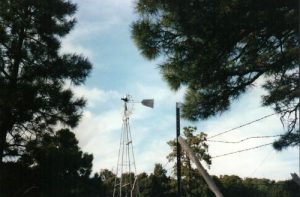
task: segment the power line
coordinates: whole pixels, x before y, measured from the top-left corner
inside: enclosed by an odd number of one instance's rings
[[[173,166],[169,167],[168,169],[166,169],[168,173],[169,171],[171,174],[175,174],[174,171]]]
[[[225,156],[234,154],[247,151],[259,148],[273,144],[274,143],[266,143],[268,144],[264,144],[257,146],[249,148],[236,151],[223,154],[211,157],[212,158],[216,158]]]
[[[272,148],[267,154],[265,157],[259,164],[251,174],[250,177],[252,177],[256,172],[264,163],[271,154],[272,153],[274,153],[274,151]]]
[[[258,119],[254,120],[250,122],[248,122],[239,126],[233,128],[228,130],[222,131],[224,132],[219,132],[219,133],[207,138],[207,139],[211,139],[224,134],[235,130],[249,125],[264,119],[279,113],[281,112],[275,112],[277,113],[270,114],[262,117]]]
[[[279,137],[284,135],[272,135],[270,136],[256,136],[248,137],[238,141],[227,141],[223,140],[225,141],[221,140],[206,140],[209,142],[226,143],[232,143],[232,144],[236,143],[240,143],[251,139],[255,139],[268,138]]]
[[[168,159],[166,163],[163,165],[162,164],[162,168],[164,168],[164,170],[167,166],[167,165],[172,161]]]

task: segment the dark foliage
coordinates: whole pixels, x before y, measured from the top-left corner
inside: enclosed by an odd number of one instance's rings
[[[185,117],[192,120],[205,119],[227,110],[232,102],[248,89],[260,83],[268,91],[262,100],[263,105],[273,107],[275,111],[281,113],[282,117],[288,119],[288,130],[285,138],[280,139],[274,146],[278,149],[299,144],[299,138],[293,138],[292,134],[297,134],[296,126],[299,103],[297,99],[299,95],[299,63],[298,0],[292,0],[189,0],[185,1],[177,0],[173,1],[165,0],[138,0],[136,6],[136,10],[140,18],[132,24],[132,36],[142,54],[150,60],[162,56],[164,60],[160,67],[161,73],[172,89],[177,90],[182,86],[187,87],[183,111]]]
[[[191,147],[197,158],[198,158],[207,164],[208,168],[211,164],[211,157],[208,153],[208,146],[206,142],[207,135],[205,133],[201,132],[195,135],[197,128],[189,126],[183,128],[183,135],[187,144]],[[181,149],[181,173],[184,178],[182,182],[183,187],[182,192],[184,194],[188,197],[194,196],[195,193],[196,197],[199,193],[198,189],[192,189],[201,182],[201,178],[194,176],[198,172],[192,168],[192,162],[185,151]],[[171,147],[172,151],[167,157],[169,161],[174,161],[177,156],[176,144],[176,140],[168,141],[168,145]],[[174,171],[177,175],[177,167],[176,162],[173,167]],[[203,191],[203,187],[199,190]],[[207,194],[207,191],[203,192]]]
[[[20,155],[20,151],[24,144],[38,133],[51,133],[53,128],[58,122],[70,127],[75,127],[77,124],[81,115],[80,109],[84,106],[85,102],[82,98],[74,98],[72,91],[66,87],[66,80],[75,85],[79,85],[83,83],[91,70],[91,65],[87,59],[81,56],[73,54],[66,54],[62,55],[59,51],[61,38],[68,34],[75,24],[75,20],[73,16],[76,10],[76,5],[66,0],[37,1],[33,0],[12,1],[8,0],[1,0],[0,3],[0,113],[0,163],[2,163],[2,157],[16,155]]]
[[[55,196],[62,197],[69,197],[94,196],[92,197],[102,196],[106,191],[100,176],[96,174],[91,178],[92,163],[93,157],[91,154],[84,153],[79,149],[77,141],[74,134],[68,130],[59,130],[55,136],[46,135],[30,142],[26,146],[25,152],[19,160],[14,163],[12,162],[4,163],[5,172],[0,180],[0,189],[1,197],[18,196],[38,196],[51,197]]]
[[[290,180],[284,181],[273,181],[268,179],[248,178],[243,179],[237,176],[233,175],[224,175],[219,177],[213,176],[213,178],[216,183],[225,197],[242,197],[240,196],[249,197],[297,197],[300,191],[300,187],[294,182]],[[176,196],[176,178],[165,175],[162,176],[166,176],[161,181],[162,173],[158,174],[153,173],[148,176],[145,172],[139,175],[141,183],[141,197],[161,197]],[[209,189],[203,178],[201,176],[195,169],[191,169],[191,174],[192,181],[190,185],[187,184],[188,180],[188,176],[183,176],[182,183],[182,192],[183,190],[182,197],[195,197],[199,196],[204,197],[213,197],[215,196]],[[160,180],[160,183],[161,184],[157,184],[152,180]],[[157,163],[155,169],[158,165]]]
[[[150,189],[149,196],[156,197],[162,197],[160,196],[169,197],[174,196],[174,192],[172,192],[170,182],[171,184],[171,178],[167,176],[167,171],[164,169],[163,168],[161,164],[155,164],[154,171],[154,172],[150,174],[149,178],[150,184]]]

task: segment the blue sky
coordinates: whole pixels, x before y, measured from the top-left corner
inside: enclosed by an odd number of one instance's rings
[[[166,83],[162,79],[158,68],[159,61],[148,61],[142,57],[130,36],[130,25],[137,17],[134,12],[134,0],[72,0],[79,5],[76,17],[78,22],[75,28],[68,36],[63,39],[62,52],[68,52],[82,54],[89,58],[94,66],[92,73],[84,86],[74,87],[74,91],[77,96],[84,96],[89,102],[84,110],[82,119],[75,131],[82,149],[94,155],[93,168],[95,172],[105,168],[112,170],[116,170],[118,148],[122,122],[122,103],[120,98],[128,93],[136,100],[155,98],[155,109],[146,108],[141,105],[135,105],[131,120],[131,128],[138,172],[152,172],[155,163],[167,164],[166,157],[170,150],[166,142],[175,137],[175,103],[183,100],[184,88],[177,92],[170,91]],[[281,152],[276,152],[271,146],[229,156],[213,159],[209,172],[216,175],[229,174],[234,174],[244,177],[262,177],[279,180],[290,179],[290,172],[298,172],[298,148],[290,148]],[[260,107],[260,97],[264,92],[259,86],[258,81],[256,87],[250,90],[232,105],[230,110],[218,116],[208,120],[191,123],[184,121],[181,126],[196,125],[199,131],[203,131],[210,135],[229,129],[272,113],[271,109]],[[284,131],[278,116],[273,116],[262,121],[218,137],[216,140],[239,140],[250,136],[279,134]],[[209,151],[212,156],[247,148],[270,142],[273,139],[256,140],[258,139],[239,144],[230,145],[210,142]],[[171,168],[172,163],[166,165],[167,170]]]

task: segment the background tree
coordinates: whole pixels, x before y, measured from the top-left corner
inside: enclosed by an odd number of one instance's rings
[[[66,81],[68,81],[73,85],[79,85],[84,82],[91,69],[91,65],[87,59],[81,56],[73,54],[62,54],[59,52],[61,38],[68,34],[75,24],[75,20],[73,16],[76,10],[76,5],[66,0],[37,1],[27,0],[17,1],[1,0],[0,7],[0,116],[0,174],[3,160],[3,156],[20,154],[20,148],[24,146],[27,141],[35,137],[36,133],[41,133],[52,132],[52,129],[58,122],[66,126],[72,127],[76,126],[81,115],[80,110],[86,102],[81,98],[74,98],[72,91],[66,87]]]
[[[224,195],[228,195],[234,197],[244,196],[247,197],[254,197],[252,196],[259,197],[295,197],[299,195],[300,189],[298,185],[291,180],[281,181],[275,181],[267,179],[261,178],[263,179],[253,178],[247,178],[243,179],[237,176],[233,175],[223,175],[218,178],[218,181],[220,184],[221,189]]]
[[[146,173],[142,173],[138,175],[139,180],[140,192],[142,197],[168,197],[175,196],[176,194],[175,188],[175,183],[173,188],[171,183],[172,179],[171,177],[167,176],[167,171],[163,168],[161,164],[155,164],[155,166],[153,172],[148,176]]]
[[[98,182],[98,187],[101,188],[101,178],[96,176],[92,179],[90,179],[93,157],[91,154],[83,153],[78,146],[78,142],[75,137],[75,134],[66,129],[64,129],[57,132],[54,136],[45,134],[35,140],[30,141],[26,146],[25,152],[19,160],[20,162],[34,170],[37,176],[35,180],[36,187],[40,190],[42,196],[84,196],[89,196],[89,184],[94,184]]]
[[[167,176],[167,171],[163,168],[161,164],[155,164],[154,170],[152,174],[149,177],[149,178],[151,182],[151,188],[150,195],[148,196],[155,197],[170,197],[176,195],[170,191],[170,183],[171,179]]]
[[[245,189],[243,183],[243,179],[237,176],[231,176],[225,175],[220,177],[220,181],[222,182],[222,188],[224,196],[242,196],[247,195],[245,191]],[[259,196],[258,195],[252,192],[256,192],[253,190],[251,193],[251,195],[255,196]],[[264,195],[266,195],[265,193]]]
[[[146,197],[150,196],[151,190],[151,183],[149,177],[147,173],[143,172],[138,175],[139,191],[140,191],[141,197]]]
[[[93,156],[91,154],[83,153],[78,146],[78,142],[75,137],[75,134],[67,129],[57,131],[55,135],[45,134],[27,143],[24,153],[17,161],[9,163],[4,163],[5,171],[1,177],[0,184],[0,192],[2,197],[17,196],[23,196],[23,194],[28,193],[28,196],[60,196],[64,197],[73,196],[92,196],[96,197],[106,193],[106,189],[101,178],[98,174],[91,176]]]
[[[21,163],[17,162],[5,162],[7,163],[3,163],[3,171],[0,178],[0,191],[1,197],[25,196],[29,196],[36,197],[40,196],[40,194],[36,184],[37,175],[33,169],[29,168]]]
[[[185,139],[187,144],[189,145],[195,154],[197,158],[204,161],[207,165],[209,167],[211,163],[211,158],[209,154],[208,153],[208,146],[206,143],[206,139],[207,135],[205,133],[201,132],[200,134],[195,135],[193,134],[197,131],[197,127],[184,127],[183,130],[183,136],[187,139]],[[195,175],[198,172],[192,168],[192,164],[191,161],[188,156],[187,153],[182,150],[181,151],[181,168],[183,180],[183,191],[185,191],[187,197],[188,196],[193,196],[191,190],[192,192],[192,186],[197,186],[193,183],[197,182]],[[172,150],[172,151],[167,157],[169,161],[176,159],[176,151],[177,153],[176,146],[176,140],[173,140],[168,142]],[[174,165],[174,169],[176,173],[177,172],[176,168],[177,166],[178,165]]]
[[[162,55],[164,60],[160,66],[161,73],[172,89],[177,90],[182,86],[187,87],[183,109],[183,113],[186,118],[193,120],[204,119],[222,112],[228,109],[231,103],[247,90],[255,85],[260,78],[259,83],[268,91],[262,100],[263,105],[273,107],[276,112],[281,113],[282,117],[288,119],[288,131],[274,146],[278,149],[299,144],[300,139],[296,128],[299,92],[299,62],[298,1],[270,0],[266,1],[256,0],[192,0],[182,1],[178,0],[172,1],[160,0],[156,1],[150,0],[137,0],[136,10],[140,18],[132,24],[132,36],[142,54],[149,59],[154,59]]]
[[[104,197],[108,197],[112,196],[115,182],[115,177],[116,175],[112,172],[106,169],[102,170],[101,170],[100,174],[101,178],[103,181],[105,189],[105,194],[101,195]]]

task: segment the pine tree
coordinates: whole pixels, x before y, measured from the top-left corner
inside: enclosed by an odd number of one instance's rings
[[[104,188],[100,177],[98,176],[90,177],[92,168],[93,155],[82,152],[78,146],[78,142],[74,133],[73,133],[67,129],[62,129],[53,134],[44,134],[29,142],[27,144],[24,152],[17,162],[11,163],[9,164],[11,171],[15,171],[22,166],[22,169],[12,175],[9,173],[4,173],[4,179],[0,178],[0,190],[1,196],[23,196],[23,194],[28,193],[27,195],[30,196],[37,192],[40,196],[49,196],[66,197],[70,196],[74,197],[85,196],[100,196],[94,193],[104,191]],[[13,189],[14,185],[18,189]],[[27,177],[21,177],[25,175]]]
[[[57,131],[54,136],[45,134],[43,136],[29,142],[26,146],[25,152],[21,157],[20,162],[24,163],[27,166],[31,166],[37,173],[38,177],[35,181],[43,197],[44,196],[81,196],[78,194],[86,192],[87,188],[84,188],[85,182],[89,181],[89,177],[91,173],[92,167],[93,155],[87,153],[83,153],[78,146],[78,142],[74,134],[67,129]]]
[[[209,167],[211,163],[211,157],[208,153],[208,146],[206,143],[206,139],[207,135],[205,133],[201,132],[200,134],[195,135],[193,134],[197,131],[197,127],[184,127],[183,130],[183,135],[186,139],[187,144],[189,145],[195,154],[197,158],[204,161]],[[194,175],[199,172],[196,171],[198,170],[193,169],[191,161],[187,154],[182,149],[181,151],[181,168],[183,179],[183,192],[185,192],[187,197],[194,196],[192,195],[191,194],[193,189],[194,183],[199,181],[194,177],[200,178]],[[176,151],[176,140],[173,140],[168,142],[172,150],[172,151],[167,157],[170,161],[175,159],[177,155]],[[177,171],[177,165],[174,165],[174,169],[176,173]]]
[[[0,5],[0,169],[5,156],[19,155],[22,146],[24,146],[28,140],[34,138],[37,133],[45,133],[53,132],[53,127],[59,123],[68,127],[76,127],[81,115],[80,109],[84,106],[85,102],[83,98],[75,98],[71,89],[66,87],[66,81],[74,85],[79,85],[83,83],[88,75],[92,67],[89,61],[85,58],[79,55],[73,54],[60,54],[61,39],[68,34],[75,24],[74,14],[76,11],[76,5],[67,0],[55,0],[47,1],[25,0],[19,1],[1,0]]]
[[[276,149],[297,145],[300,141],[296,126],[298,118],[297,114],[299,109],[299,36],[298,21],[299,8],[297,0],[206,0],[188,0],[184,1],[178,0],[171,1],[161,0],[137,0],[136,10],[140,18],[132,24],[132,36],[142,54],[149,59],[154,59],[160,56],[164,57],[160,67],[161,73],[172,89],[177,90],[182,86],[187,87],[183,109],[183,115],[187,118],[193,120],[205,119],[228,110],[231,103],[250,88],[255,86],[255,82],[259,81],[267,91],[262,100],[263,105],[273,107],[276,112],[281,113],[282,117],[289,119],[287,133],[275,145]]]

